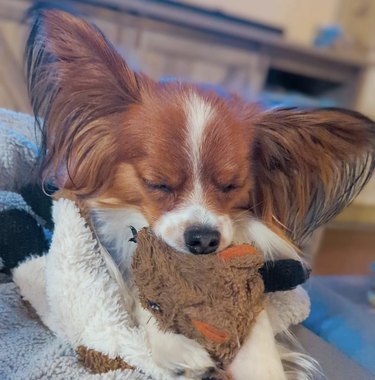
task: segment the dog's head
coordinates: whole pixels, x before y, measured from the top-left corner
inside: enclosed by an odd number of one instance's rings
[[[328,221],[352,200],[367,181],[374,168],[374,123],[357,113],[335,109],[306,110],[280,109],[266,111],[236,98],[226,100],[188,84],[174,83],[160,84],[143,75],[133,72],[99,30],[84,20],[58,10],[44,10],[39,13],[29,38],[27,52],[27,68],[30,97],[36,117],[44,120],[43,180],[48,181],[52,178],[58,187],[70,190],[96,208],[133,209],[139,211],[153,228],[167,243],[181,251],[196,253],[207,253],[226,248],[234,239],[235,233],[244,218],[257,218],[275,232],[285,235],[299,243],[318,226]]]

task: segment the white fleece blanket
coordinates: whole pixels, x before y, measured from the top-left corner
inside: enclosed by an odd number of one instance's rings
[[[142,328],[134,326],[131,315],[132,306],[123,289],[115,279],[113,269],[109,269],[108,260],[98,245],[73,202],[63,199],[54,203],[53,214],[55,225],[55,230],[50,250],[46,256],[31,258],[19,266],[14,272],[13,277],[14,283],[0,284],[0,380],[21,379],[141,379],[167,380],[172,379],[170,374],[157,366],[153,362],[146,335]],[[301,288],[294,291],[275,293],[269,299],[267,310],[276,333],[293,324],[297,324],[306,318],[309,312],[309,299]],[[116,371],[102,375],[92,375],[78,362],[74,349],[81,344],[113,357],[120,356],[128,363],[137,368],[142,368],[142,372]],[[39,318],[26,307],[22,298],[30,302],[37,313]],[[25,122],[31,120],[25,116]]]

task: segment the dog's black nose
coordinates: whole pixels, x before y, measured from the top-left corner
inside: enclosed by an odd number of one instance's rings
[[[184,235],[184,238],[186,246],[191,253],[196,254],[207,254],[216,251],[219,245],[220,241],[220,233],[216,230],[211,227],[200,225],[197,225],[186,228]]]

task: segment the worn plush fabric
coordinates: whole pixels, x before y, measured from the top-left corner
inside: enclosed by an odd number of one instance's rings
[[[140,230],[137,236],[137,248],[133,260],[133,273],[134,281],[139,291],[139,296],[143,307],[151,312],[162,329],[166,331],[178,332],[200,343],[210,354],[215,360],[225,366],[231,362],[248,336],[250,330],[258,315],[264,308],[264,285],[259,270],[263,263],[263,256],[250,246],[235,247],[246,253],[240,256],[234,256],[234,247],[217,254],[205,255],[182,255],[171,248],[164,242],[156,237],[150,228]]]

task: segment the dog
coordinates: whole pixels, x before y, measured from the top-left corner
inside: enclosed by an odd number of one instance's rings
[[[366,183],[374,170],[375,130],[371,120],[355,112],[338,109],[282,109],[264,110],[235,96],[225,99],[193,85],[177,82],[157,83],[145,75],[133,72],[97,27],[80,18],[61,10],[48,9],[38,11],[27,42],[26,61],[29,93],[35,116],[42,130],[41,176],[44,183],[73,192],[89,210],[101,241],[109,252],[126,282],[131,285],[131,260],[135,245],[128,240],[132,237],[129,227],[151,226],[155,233],[169,245],[184,254],[205,254],[217,252],[235,243],[252,242],[263,252],[266,258],[291,258],[303,260],[299,247],[315,229],[330,220],[354,198]],[[152,360],[175,376],[197,379],[209,378],[215,364],[204,349],[197,343],[181,335],[161,332],[150,315],[139,306],[136,311],[139,323],[147,327],[147,341],[152,353]],[[288,377],[282,362],[282,355],[275,340],[268,310],[260,314],[249,336],[228,370],[234,380],[280,380]],[[298,378],[309,378],[308,369],[302,368]]]

